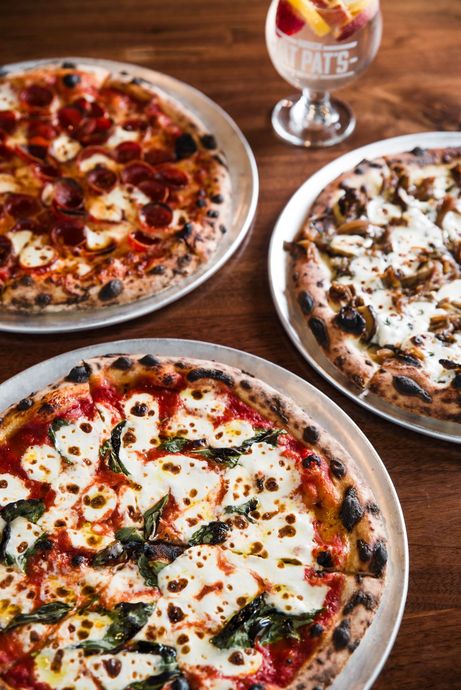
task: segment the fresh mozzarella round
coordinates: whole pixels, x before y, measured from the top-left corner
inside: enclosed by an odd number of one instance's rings
[[[90,522],[101,521],[106,520],[117,507],[117,494],[109,487],[102,484],[95,484],[88,488],[82,495],[82,512],[85,519]]]
[[[61,456],[55,449],[47,445],[34,445],[27,448],[21,459],[21,466],[31,480],[50,483],[57,478],[61,469]]]
[[[214,445],[218,447],[234,447],[239,446],[244,442],[251,438],[255,435],[254,429],[250,423],[244,420],[236,419],[237,420],[232,420],[216,427],[214,434]]]
[[[179,396],[187,411],[197,414],[207,415],[213,417],[218,417],[222,415],[226,408],[226,400],[224,396],[211,387],[205,386],[199,388],[187,388],[180,392]]]
[[[124,690],[133,684],[141,682],[152,676],[160,675],[164,669],[164,662],[161,656],[152,654],[141,654],[124,650],[115,655],[105,654],[88,657],[85,661],[85,666],[97,682],[106,690]]]
[[[84,657],[84,653],[82,649],[68,648],[63,649],[58,647],[54,648],[48,647],[44,647],[35,658],[34,668],[36,677],[39,682],[46,684],[54,690],[61,690],[61,688],[69,688],[69,690],[96,690],[97,686],[85,670]]]
[[[2,507],[9,503],[28,498],[30,491],[23,480],[16,476],[8,473],[0,473],[0,506]]]

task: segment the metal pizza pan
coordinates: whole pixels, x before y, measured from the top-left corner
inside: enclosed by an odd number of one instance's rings
[[[284,251],[284,243],[293,241],[303,226],[310,207],[322,190],[339,175],[355,167],[360,161],[410,150],[416,147],[431,148],[455,146],[461,145],[461,132],[425,132],[382,140],[353,150],[329,163],[304,182],[287,203],[276,223],[271,238],[268,261],[269,279],[272,296],[278,315],[289,337],[305,359],[315,369],[332,385],[366,409],[390,421],[417,432],[443,440],[461,443],[461,424],[437,419],[413,413],[393,405],[369,391],[360,392],[326,356],[305,322],[290,289],[290,258],[288,252]]]
[[[409,557],[405,523],[397,494],[386,468],[370,442],[346,413],[324,394],[300,377],[262,358],[229,347],[197,341],[176,339],[149,339],[145,338],[102,343],[74,350],[42,362],[16,375],[0,385],[0,411],[12,404],[64,376],[79,360],[111,353],[164,355],[216,361],[248,372],[290,398],[313,417],[329,434],[339,442],[354,459],[365,483],[371,488],[381,509],[387,529],[389,557],[386,583],[381,603],[371,625],[360,644],[341,673],[334,682],[330,690],[369,690],[382,668],[395,640],[402,618],[408,587]]]
[[[47,334],[46,333],[81,331],[120,323],[158,310],[183,297],[206,281],[228,261],[243,241],[251,227],[256,209],[259,191],[259,181],[256,161],[247,140],[237,125],[223,109],[197,89],[168,75],[134,64],[108,60],[69,56],[57,58],[34,60],[4,65],[1,72],[12,73],[67,62],[103,68],[120,75],[143,79],[189,112],[194,119],[200,123],[205,130],[213,133],[218,141],[219,151],[223,153],[228,166],[231,185],[231,207],[228,215],[227,232],[223,235],[213,256],[196,272],[185,278],[183,282],[155,294],[130,303],[85,310],[65,311],[46,314],[36,314],[10,313],[0,309],[0,330],[10,332]]]

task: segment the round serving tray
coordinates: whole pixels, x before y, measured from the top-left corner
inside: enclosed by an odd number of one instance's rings
[[[303,226],[310,207],[322,190],[339,175],[354,167],[362,160],[409,150],[417,146],[431,148],[461,145],[461,132],[425,132],[382,140],[356,149],[338,158],[321,169],[306,181],[291,198],[280,215],[273,231],[269,251],[269,277],[272,295],[280,320],[292,341],[306,360],[325,378],[340,391],[367,409],[390,421],[415,431],[444,440],[461,443],[461,425],[412,413],[391,404],[369,391],[360,393],[346,377],[326,356],[311,332],[302,316],[290,289],[290,256],[284,249],[284,243],[293,241]]]
[[[141,354],[148,353],[155,355],[180,356],[216,361],[244,370],[269,384],[281,393],[289,397],[304,409],[338,441],[352,455],[364,480],[372,490],[381,509],[387,528],[389,557],[386,584],[381,603],[371,625],[358,648],[332,686],[330,690],[368,690],[376,679],[394,643],[400,624],[407,594],[409,563],[407,536],[402,510],[394,487],[385,467],[374,448],[353,421],[330,399],[310,384],[292,373],[266,360],[231,348],[197,341],[174,339],[132,339],[98,344],[74,350],[45,361],[26,370],[0,385],[0,412],[8,406],[64,376],[79,360],[109,353]]]
[[[258,172],[254,156],[246,139],[236,124],[223,109],[198,90],[168,75],[129,63],[107,60],[66,56],[59,58],[36,60],[4,65],[1,71],[7,73],[32,69],[41,66],[59,64],[65,61],[102,67],[116,73],[144,79],[184,107],[196,118],[206,131],[210,131],[216,136],[220,150],[224,154],[229,170],[232,197],[227,230],[210,260],[181,283],[154,295],[127,304],[104,307],[100,309],[77,310],[73,312],[59,312],[48,314],[17,314],[0,311],[0,330],[11,332],[34,333],[46,333],[80,331],[120,323],[160,309],[194,290],[220,269],[238,248],[251,226],[256,211],[259,189]]]

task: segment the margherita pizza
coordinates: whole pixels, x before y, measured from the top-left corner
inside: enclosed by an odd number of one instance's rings
[[[359,476],[351,458],[308,415],[264,383],[240,371],[207,361],[113,355],[83,362],[72,369],[65,380],[10,407],[0,422],[0,687],[28,690],[271,690],[282,688],[324,688],[330,684],[357,646],[376,612],[383,586],[387,555],[385,530],[378,506]]]
[[[293,256],[293,284],[297,300],[311,330],[329,358],[358,388],[371,390],[387,401],[419,414],[461,422],[461,148],[424,150],[417,148],[410,152],[363,162],[328,185],[315,202],[300,237],[289,248]]]
[[[12,311],[37,312],[87,308],[128,302],[153,294],[184,280],[208,261],[226,229],[230,200],[229,178],[223,157],[217,153],[217,142],[185,108],[146,81],[123,73],[114,75],[99,67],[64,63],[60,66],[49,66],[8,74],[0,79],[0,308]]]

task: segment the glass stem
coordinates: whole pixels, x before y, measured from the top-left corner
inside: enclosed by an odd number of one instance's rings
[[[332,106],[329,93],[324,91],[317,91],[305,88],[300,98],[291,109],[290,118],[293,127],[300,132],[306,129],[323,129],[335,124],[338,120],[339,116]]]

